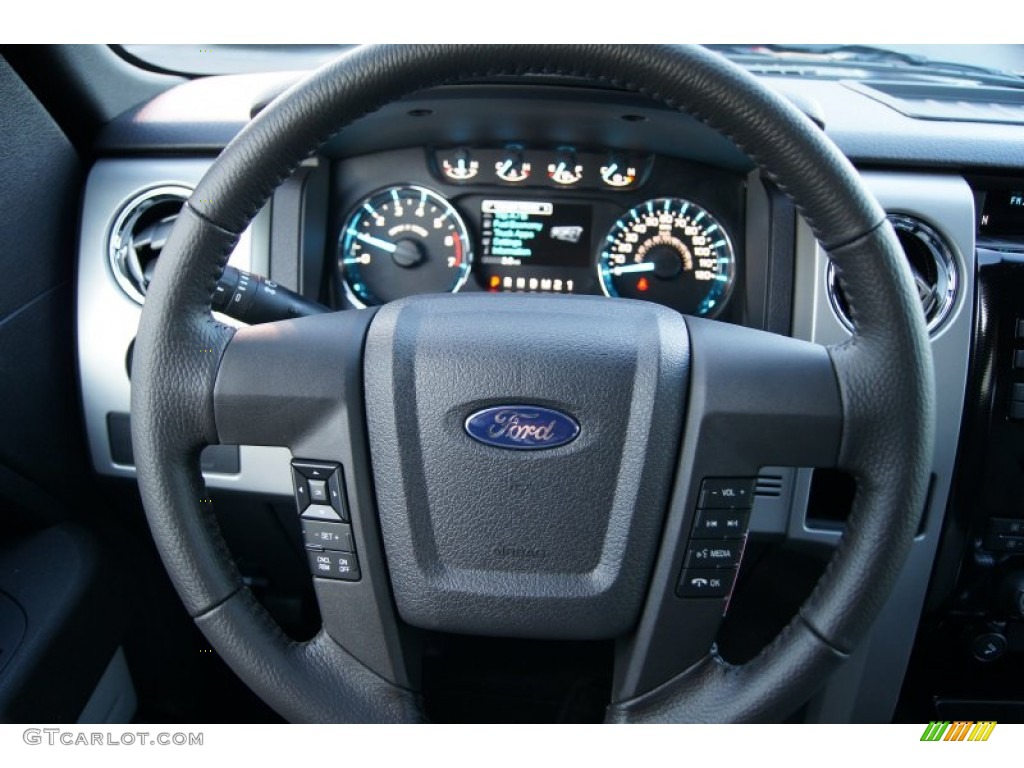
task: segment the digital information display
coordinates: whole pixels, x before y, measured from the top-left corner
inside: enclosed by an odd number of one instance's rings
[[[1024,190],[988,191],[980,224],[980,230],[983,234],[992,235],[1024,235]]]
[[[480,264],[485,267],[486,279],[485,288],[492,291],[574,292],[579,289],[578,270],[589,270],[592,261],[591,240],[592,207],[581,204],[556,204],[546,201],[500,200],[485,200],[481,202],[482,226]]]

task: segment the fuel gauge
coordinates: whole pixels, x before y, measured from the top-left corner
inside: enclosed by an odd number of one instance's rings
[[[564,148],[559,150],[553,162],[548,165],[548,176],[554,183],[564,186],[569,186],[580,182],[583,177],[583,167],[578,161],[578,157],[573,149]]]
[[[525,161],[522,152],[517,148],[509,148],[503,157],[495,163],[495,172],[499,179],[509,183],[520,183],[529,178],[531,171],[531,164]]]

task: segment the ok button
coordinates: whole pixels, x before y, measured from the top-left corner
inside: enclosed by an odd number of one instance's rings
[[[689,568],[702,568],[735,567],[740,561],[744,540],[692,540],[687,551],[684,567]]]

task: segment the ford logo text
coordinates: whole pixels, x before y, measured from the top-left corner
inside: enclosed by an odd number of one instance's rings
[[[573,418],[556,410],[535,406],[505,405],[477,411],[466,419],[465,431],[476,441],[492,446],[516,450],[532,450],[552,448],[569,443],[577,437],[581,428]]]

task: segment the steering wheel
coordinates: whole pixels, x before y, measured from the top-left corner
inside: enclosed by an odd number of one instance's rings
[[[856,646],[879,611],[904,562],[923,508],[933,437],[932,361],[925,326],[895,234],[847,160],[813,123],[738,67],[699,47],[560,46],[425,46],[360,48],[316,72],[268,105],[224,150],[185,205],[161,258],[142,315],[133,364],[132,422],[140,488],[153,536],[177,590],[200,629],[240,678],[281,715],[292,721],[424,721],[415,666],[417,628],[503,636],[616,639],[615,681],[608,722],[763,721],[783,719],[805,701]],[[637,92],[671,108],[685,110],[732,139],[793,200],[840,272],[853,326],[852,340],[830,348],[749,329],[686,317],[649,303],[588,297],[453,295],[413,297],[386,305],[233,330],[215,320],[210,310],[213,288],[238,238],[276,187],[319,145],[346,124],[412,92],[471,79],[529,74],[572,76]],[[715,494],[768,465],[838,467],[854,476],[858,487],[848,526],[822,578],[792,621],[757,657],[737,667],[721,660],[713,642],[725,601],[690,595],[679,581],[698,514]],[[197,457],[202,446],[221,443],[289,446],[293,455],[332,472],[355,546],[343,578],[314,579],[324,626],[312,641],[298,643],[285,636],[244,585],[207,506]],[[545,450],[510,450],[471,439],[466,419],[491,407],[542,408],[579,427],[576,439]]]

